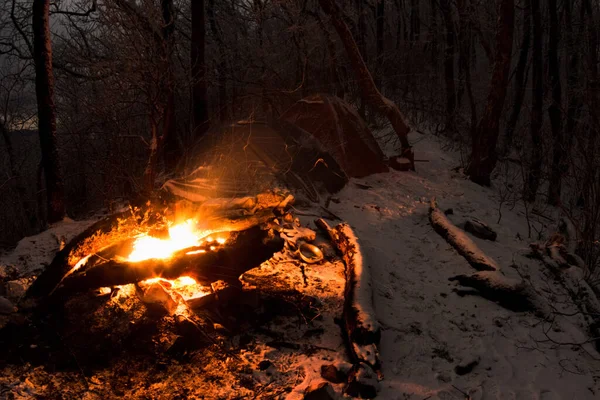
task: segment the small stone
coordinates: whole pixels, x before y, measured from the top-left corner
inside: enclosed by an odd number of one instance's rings
[[[452,381],[452,378],[449,372],[443,372],[439,374],[438,373],[437,378],[438,380],[445,383],[448,383]]]
[[[9,299],[17,300],[24,296],[31,283],[29,279],[25,278],[9,281],[5,283],[6,295]]]
[[[335,383],[341,383],[347,381],[347,375],[338,369],[335,365],[331,364],[325,364],[321,366],[321,377],[330,382]]]
[[[155,307],[157,306],[165,310],[170,314],[174,314],[177,308],[177,303],[167,291],[160,283],[153,283],[146,289],[141,299],[147,306]]]
[[[16,311],[16,307],[7,299],[3,297],[0,297],[0,314],[10,314]]]
[[[452,208],[448,208],[450,209],[446,209],[444,212],[445,215],[453,215],[454,213]]]
[[[267,360],[262,360],[258,365],[259,370],[264,371],[268,369],[269,367],[273,365],[271,361]]]
[[[466,232],[468,232],[481,239],[492,241],[495,241],[497,237],[497,233],[487,225],[481,221],[474,219],[465,222],[464,228]]]
[[[480,360],[481,359],[477,358],[469,362],[464,362],[456,366],[455,367],[455,373],[458,375],[465,375],[469,373],[479,364]]]
[[[335,392],[333,388],[330,383],[326,382],[320,382],[322,383],[315,384],[308,387],[305,391],[304,400],[335,400],[337,397]]]
[[[377,376],[371,367],[363,363],[359,364],[361,365],[356,366],[350,374],[348,386],[346,388],[346,394],[353,397],[368,398],[375,398],[380,389],[380,385],[377,379]]]

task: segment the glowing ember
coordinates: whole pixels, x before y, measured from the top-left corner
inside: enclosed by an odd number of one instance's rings
[[[159,277],[148,279],[139,283],[141,287],[149,286],[155,283],[158,283],[166,289],[170,291],[172,290],[177,292],[184,300],[188,300],[202,297],[212,292],[212,288],[203,286],[190,276],[182,276],[176,279],[170,280]]]
[[[191,218],[183,223],[169,227],[169,238],[165,239],[153,237],[146,234],[140,235],[133,244],[133,250],[126,260],[132,262],[137,262],[150,259],[168,259],[176,252],[183,249],[200,246],[205,242],[213,242],[213,237],[204,238],[209,232],[197,230],[195,222]],[[221,238],[216,238],[217,243],[224,244],[227,239]],[[186,254],[195,254],[203,251],[191,251]],[[213,245],[210,250],[215,250]]]
[[[191,277],[187,276],[182,276],[174,280],[169,280],[159,277],[148,279],[139,283],[142,285],[150,285],[154,283],[161,283],[165,284],[169,288],[176,289],[180,289],[188,286],[197,284],[196,280]]]

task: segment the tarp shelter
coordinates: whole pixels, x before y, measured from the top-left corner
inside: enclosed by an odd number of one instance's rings
[[[387,172],[388,168],[384,162],[384,155],[371,132],[354,107],[337,97],[325,94],[315,94],[299,101],[291,107],[282,115],[281,119],[295,125],[314,136],[335,159],[348,176],[358,178],[381,172]]]
[[[209,151],[198,155],[197,168],[183,178],[170,180],[164,184],[163,189],[173,195],[193,202],[200,203],[215,197],[231,198],[243,195],[262,192],[266,190],[285,185],[293,191],[304,193],[311,201],[318,201],[322,192],[335,193],[347,184],[348,178],[335,160],[312,135],[285,121],[275,121],[270,124],[258,122],[246,122],[240,121],[213,133],[212,144]]]

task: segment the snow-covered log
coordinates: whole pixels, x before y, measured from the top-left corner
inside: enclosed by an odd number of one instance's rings
[[[567,247],[550,242],[543,246],[536,243],[530,245],[533,255],[544,263],[544,264],[554,275],[568,292],[573,301],[586,319],[589,325],[589,334],[594,340],[596,349],[600,352],[600,303],[594,291],[586,281],[584,274],[584,270],[578,266],[569,264],[565,259],[577,259],[577,257],[563,257],[560,253],[568,254]]]
[[[315,221],[316,225],[328,234],[342,256],[346,266],[345,272],[346,278],[343,317],[345,331],[355,365],[362,365],[371,368],[382,379],[381,366],[378,349],[381,336],[381,330],[374,311],[372,295],[373,291],[369,269],[364,260],[357,237],[348,224],[342,223],[332,228],[322,219]]]
[[[446,216],[437,206],[435,198],[432,198],[430,202],[429,217],[431,224],[437,233],[439,234],[449,243],[468,261],[471,266],[479,271],[498,271],[499,268],[495,261],[483,253],[478,247],[467,235],[464,231],[452,224]]]
[[[457,281],[460,285],[476,289],[475,294],[497,303],[503,307],[516,312],[533,311],[546,316],[546,311],[544,305],[539,301],[538,297],[529,284],[522,280],[517,280],[506,277],[497,271],[481,271],[470,275],[460,275],[449,278],[452,281]]]

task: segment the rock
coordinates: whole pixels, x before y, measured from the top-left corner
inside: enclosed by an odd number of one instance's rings
[[[375,398],[380,387],[376,374],[371,367],[364,363],[361,363],[353,368],[350,375],[348,385],[345,390],[345,393],[352,397],[363,398]]]
[[[442,372],[437,375],[437,379],[442,382],[446,383],[450,383],[452,380],[450,373],[446,372]]]
[[[0,297],[0,314],[10,314],[16,311],[16,307],[7,299],[3,297]]]
[[[315,384],[308,387],[305,391],[304,400],[336,400],[337,396],[333,388],[330,383],[326,382],[320,382],[322,383]]]
[[[446,209],[444,212],[445,215],[453,215],[454,213],[452,208],[448,208],[450,209]]]
[[[162,308],[165,311],[171,315],[175,313],[178,304],[161,284],[157,282],[152,284],[145,290],[141,299],[146,305],[156,309],[156,307]]]
[[[464,227],[465,231],[468,232],[481,239],[495,241],[497,237],[497,233],[484,223],[480,221],[475,219],[470,220],[465,222]]]
[[[31,283],[30,279],[24,278],[15,280],[9,281],[5,283],[6,295],[9,299],[17,300],[24,296]]]
[[[241,294],[241,289],[226,282],[221,280],[211,283],[211,287],[215,295],[216,300],[223,304],[230,302],[233,299],[238,298]]]
[[[471,372],[478,365],[480,361],[479,357],[469,362],[464,362],[456,366],[455,367],[455,373],[458,375],[465,375]]]
[[[267,360],[262,360],[258,365],[259,370],[264,371],[268,369],[269,367],[273,365],[271,361]]]
[[[343,372],[338,369],[335,365],[331,364],[325,364],[321,366],[321,377],[330,382],[335,383],[341,383],[347,381],[347,375]]]

